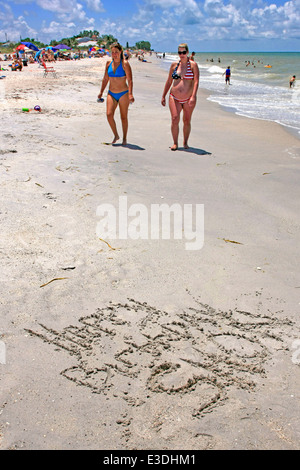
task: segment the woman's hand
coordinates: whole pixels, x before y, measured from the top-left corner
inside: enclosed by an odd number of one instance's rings
[[[196,104],[196,97],[194,97],[192,96],[189,101],[189,105],[190,107],[194,107]]]
[[[133,104],[135,100],[132,94],[129,94],[129,103],[132,104]]]
[[[161,102],[162,106],[166,106],[166,102],[165,97],[162,97]]]

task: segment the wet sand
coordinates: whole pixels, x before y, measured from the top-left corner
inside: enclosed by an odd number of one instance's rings
[[[100,59],[56,63],[57,77],[43,78],[43,70],[33,64],[19,73],[6,72],[6,79],[0,81],[1,131],[0,160],[1,182],[1,310],[0,339],[6,350],[6,364],[1,364],[0,449],[299,449],[299,342],[300,336],[299,313],[299,179],[300,141],[277,124],[244,118],[228,112],[207,100],[208,92],[199,90],[197,107],[193,116],[189,151],[182,149],[182,125],[179,151],[171,153],[170,113],[159,104],[167,74],[153,56],[149,64],[132,59],[135,103],[130,106],[128,147],[105,145],[113,139],[105,115],[105,104],[96,103],[105,61]],[[110,239],[97,233],[97,208],[103,204],[112,204],[118,209],[120,196],[128,198],[128,205],[140,204],[149,209],[154,204],[204,204],[204,246],[198,250],[186,250],[186,239]],[[41,106],[42,112],[22,113],[22,107]]]

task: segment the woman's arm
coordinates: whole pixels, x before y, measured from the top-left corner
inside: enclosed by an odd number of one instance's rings
[[[131,67],[129,63],[124,61],[123,63],[124,65],[124,69],[126,74],[126,78],[128,83],[129,93],[129,99],[130,103],[132,103],[134,102],[133,91],[133,80],[132,71]]]
[[[100,92],[98,96],[99,99],[101,99],[104,91],[106,87],[109,80],[108,71],[109,62],[107,62],[106,65],[104,75],[102,80],[102,84]]]
[[[194,63],[191,63],[192,70],[194,74],[194,80],[193,89],[191,97],[189,101],[189,105],[192,106],[196,105],[197,93],[199,86],[199,76],[200,78],[199,69],[197,63],[193,62]]]
[[[195,97],[196,97],[199,86],[199,80],[200,76],[199,69],[197,63],[194,62],[192,65],[192,70],[194,74],[194,83],[192,96]]]
[[[165,85],[161,101],[161,103],[164,107],[166,105],[165,98],[173,82],[173,80],[172,75],[176,66],[176,63],[173,63],[170,68],[168,77],[166,82]]]

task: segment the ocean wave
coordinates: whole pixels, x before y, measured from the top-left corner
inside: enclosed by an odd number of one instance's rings
[[[210,73],[213,74],[223,74],[225,71],[226,70],[216,65],[210,67],[206,70]]]

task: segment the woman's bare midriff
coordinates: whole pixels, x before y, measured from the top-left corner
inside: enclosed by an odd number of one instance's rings
[[[170,93],[174,95],[177,99],[182,100],[187,99],[192,96],[193,90],[193,86],[194,80],[176,79],[178,80],[174,80]]]
[[[109,88],[111,92],[115,93],[119,93],[128,90],[127,81],[126,82],[126,77],[110,77],[110,84]]]

